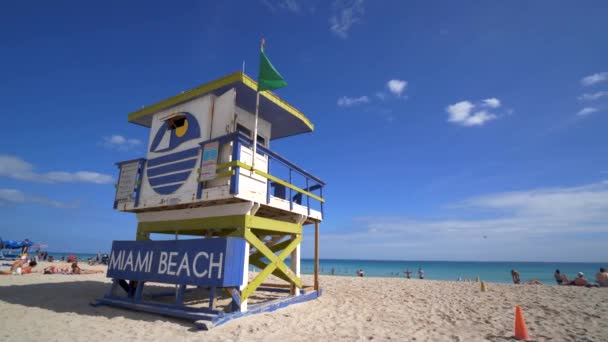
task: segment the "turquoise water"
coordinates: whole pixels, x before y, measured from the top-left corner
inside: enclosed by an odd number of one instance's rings
[[[464,279],[476,279],[478,275],[484,281],[499,283],[512,283],[510,270],[515,269],[519,271],[522,281],[534,279],[538,280],[545,284],[556,284],[553,275],[556,268],[567,275],[569,279],[573,279],[578,272],[583,272],[588,280],[593,281],[600,267],[608,267],[608,263],[577,263],[555,262],[459,262],[437,261],[389,261],[355,260],[321,259],[320,264],[320,274],[331,274],[333,267],[335,275],[344,276],[356,276],[357,269],[363,269],[367,277],[405,277],[404,272],[408,267],[413,272],[411,276],[417,278],[417,271],[420,266],[424,269],[425,279],[444,280],[456,280],[460,277]],[[314,269],[314,261],[310,259],[303,259],[301,269],[303,274],[312,274]]]
[[[555,284],[553,274],[556,268],[567,275],[569,279],[573,279],[578,272],[583,272],[588,280],[593,281],[600,267],[608,267],[608,262],[602,263],[577,263],[555,262],[464,262],[434,261],[394,261],[322,259],[320,263],[320,274],[330,275],[333,269],[336,276],[356,276],[357,269],[363,269],[366,277],[405,277],[403,272],[408,268],[413,272],[411,276],[417,279],[417,271],[420,266],[425,271],[425,279],[440,280],[456,280],[460,277],[464,279],[476,279],[478,275],[484,281],[499,283],[512,283],[510,270],[515,268],[519,271],[522,281],[534,279],[538,280],[545,284]],[[81,260],[85,261],[89,258],[95,258],[96,253],[80,253],[48,252],[57,259],[73,254]],[[302,259],[301,270],[303,274],[312,274],[314,269],[314,261],[310,259]]]

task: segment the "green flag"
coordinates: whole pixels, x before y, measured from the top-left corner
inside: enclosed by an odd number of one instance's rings
[[[258,92],[276,89],[287,86],[287,83],[277,70],[274,67],[270,61],[265,55],[263,45],[262,47],[260,57],[260,61],[258,79]]]

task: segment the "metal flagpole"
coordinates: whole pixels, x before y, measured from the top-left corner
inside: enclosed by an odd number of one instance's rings
[[[252,162],[252,174],[254,171],[257,152],[257,144],[258,128],[259,106],[259,100],[260,94],[259,89],[259,85],[258,83],[258,88],[256,91],[256,102],[255,119],[254,124],[253,143],[253,147],[252,151],[253,155]],[[264,38],[262,38],[261,43],[261,51],[263,51],[265,42]]]

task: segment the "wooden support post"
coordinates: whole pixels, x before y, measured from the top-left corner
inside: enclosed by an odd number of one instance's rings
[[[111,297],[113,296],[116,296],[116,293],[119,286],[119,280],[117,279],[113,279],[112,281],[112,285],[109,292],[105,295]]]
[[[137,284],[134,299],[136,301],[141,301],[143,292],[144,283],[143,281],[139,281]]]
[[[245,242],[245,248],[243,264],[244,265],[243,270],[243,282],[239,288],[239,292],[242,293],[241,291],[246,288],[249,282],[249,272],[248,265],[249,267],[250,246],[250,242]],[[239,303],[235,303],[238,307],[238,311],[243,312],[247,312],[247,299],[241,299]]]
[[[290,266],[291,270],[295,273],[296,277],[300,278],[301,276],[301,266],[300,262],[301,258],[301,246],[299,243],[298,245],[291,254],[290,258],[291,264]],[[291,292],[290,290],[291,295],[300,295],[300,289],[293,284],[291,286]],[[296,235],[292,235],[292,238],[295,239]]]
[[[183,305],[183,298],[187,285],[183,284],[179,284],[181,285],[175,285],[177,286],[176,290],[175,303],[177,305]]]
[[[217,288],[215,287],[211,287],[209,290],[209,300],[210,298],[209,305],[209,309],[213,309],[212,310],[216,308],[216,300],[215,302],[216,296],[216,292]]]
[[[319,274],[319,223],[317,220],[315,223],[315,244],[314,257],[315,261],[314,268],[314,288],[318,293],[319,289],[319,278],[318,280]]]

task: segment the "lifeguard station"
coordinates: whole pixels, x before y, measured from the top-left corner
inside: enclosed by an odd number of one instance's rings
[[[151,129],[146,158],[116,163],[120,169],[114,205],[115,210],[135,213],[138,221],[136,241],[114,241],[107,276],[113,278],[112,290],[97,303],[189,319],[206,328],[224,323],[234,318],[250,314],[274,310],[280,307],[316,298],[321,294],[318,279],[318,251],[319,225],[323,218],[323,181],[270,149],[270,143],[276,139],[312,132],[314,126],[303,114],[270,91],[260,93],[257,153],[253,156],[253,139],[257,83],[242,72],[237,72],[143,108],[129,115],[128,121]],[[315,225],[315,254],[314,285],[303,284],[300,272],[300,252],[304,225]],[[175,291],[147,295],[145,285],[151,283],[174,284]],[[279,297],[265,296],[248,305],[258,291],[284,294]],[[155,234],[168,234],[169,239],[153,240]],[[271,275],[284,283],[267,283]],[[258,274],[248,274],[251,268],[257,268]]]

